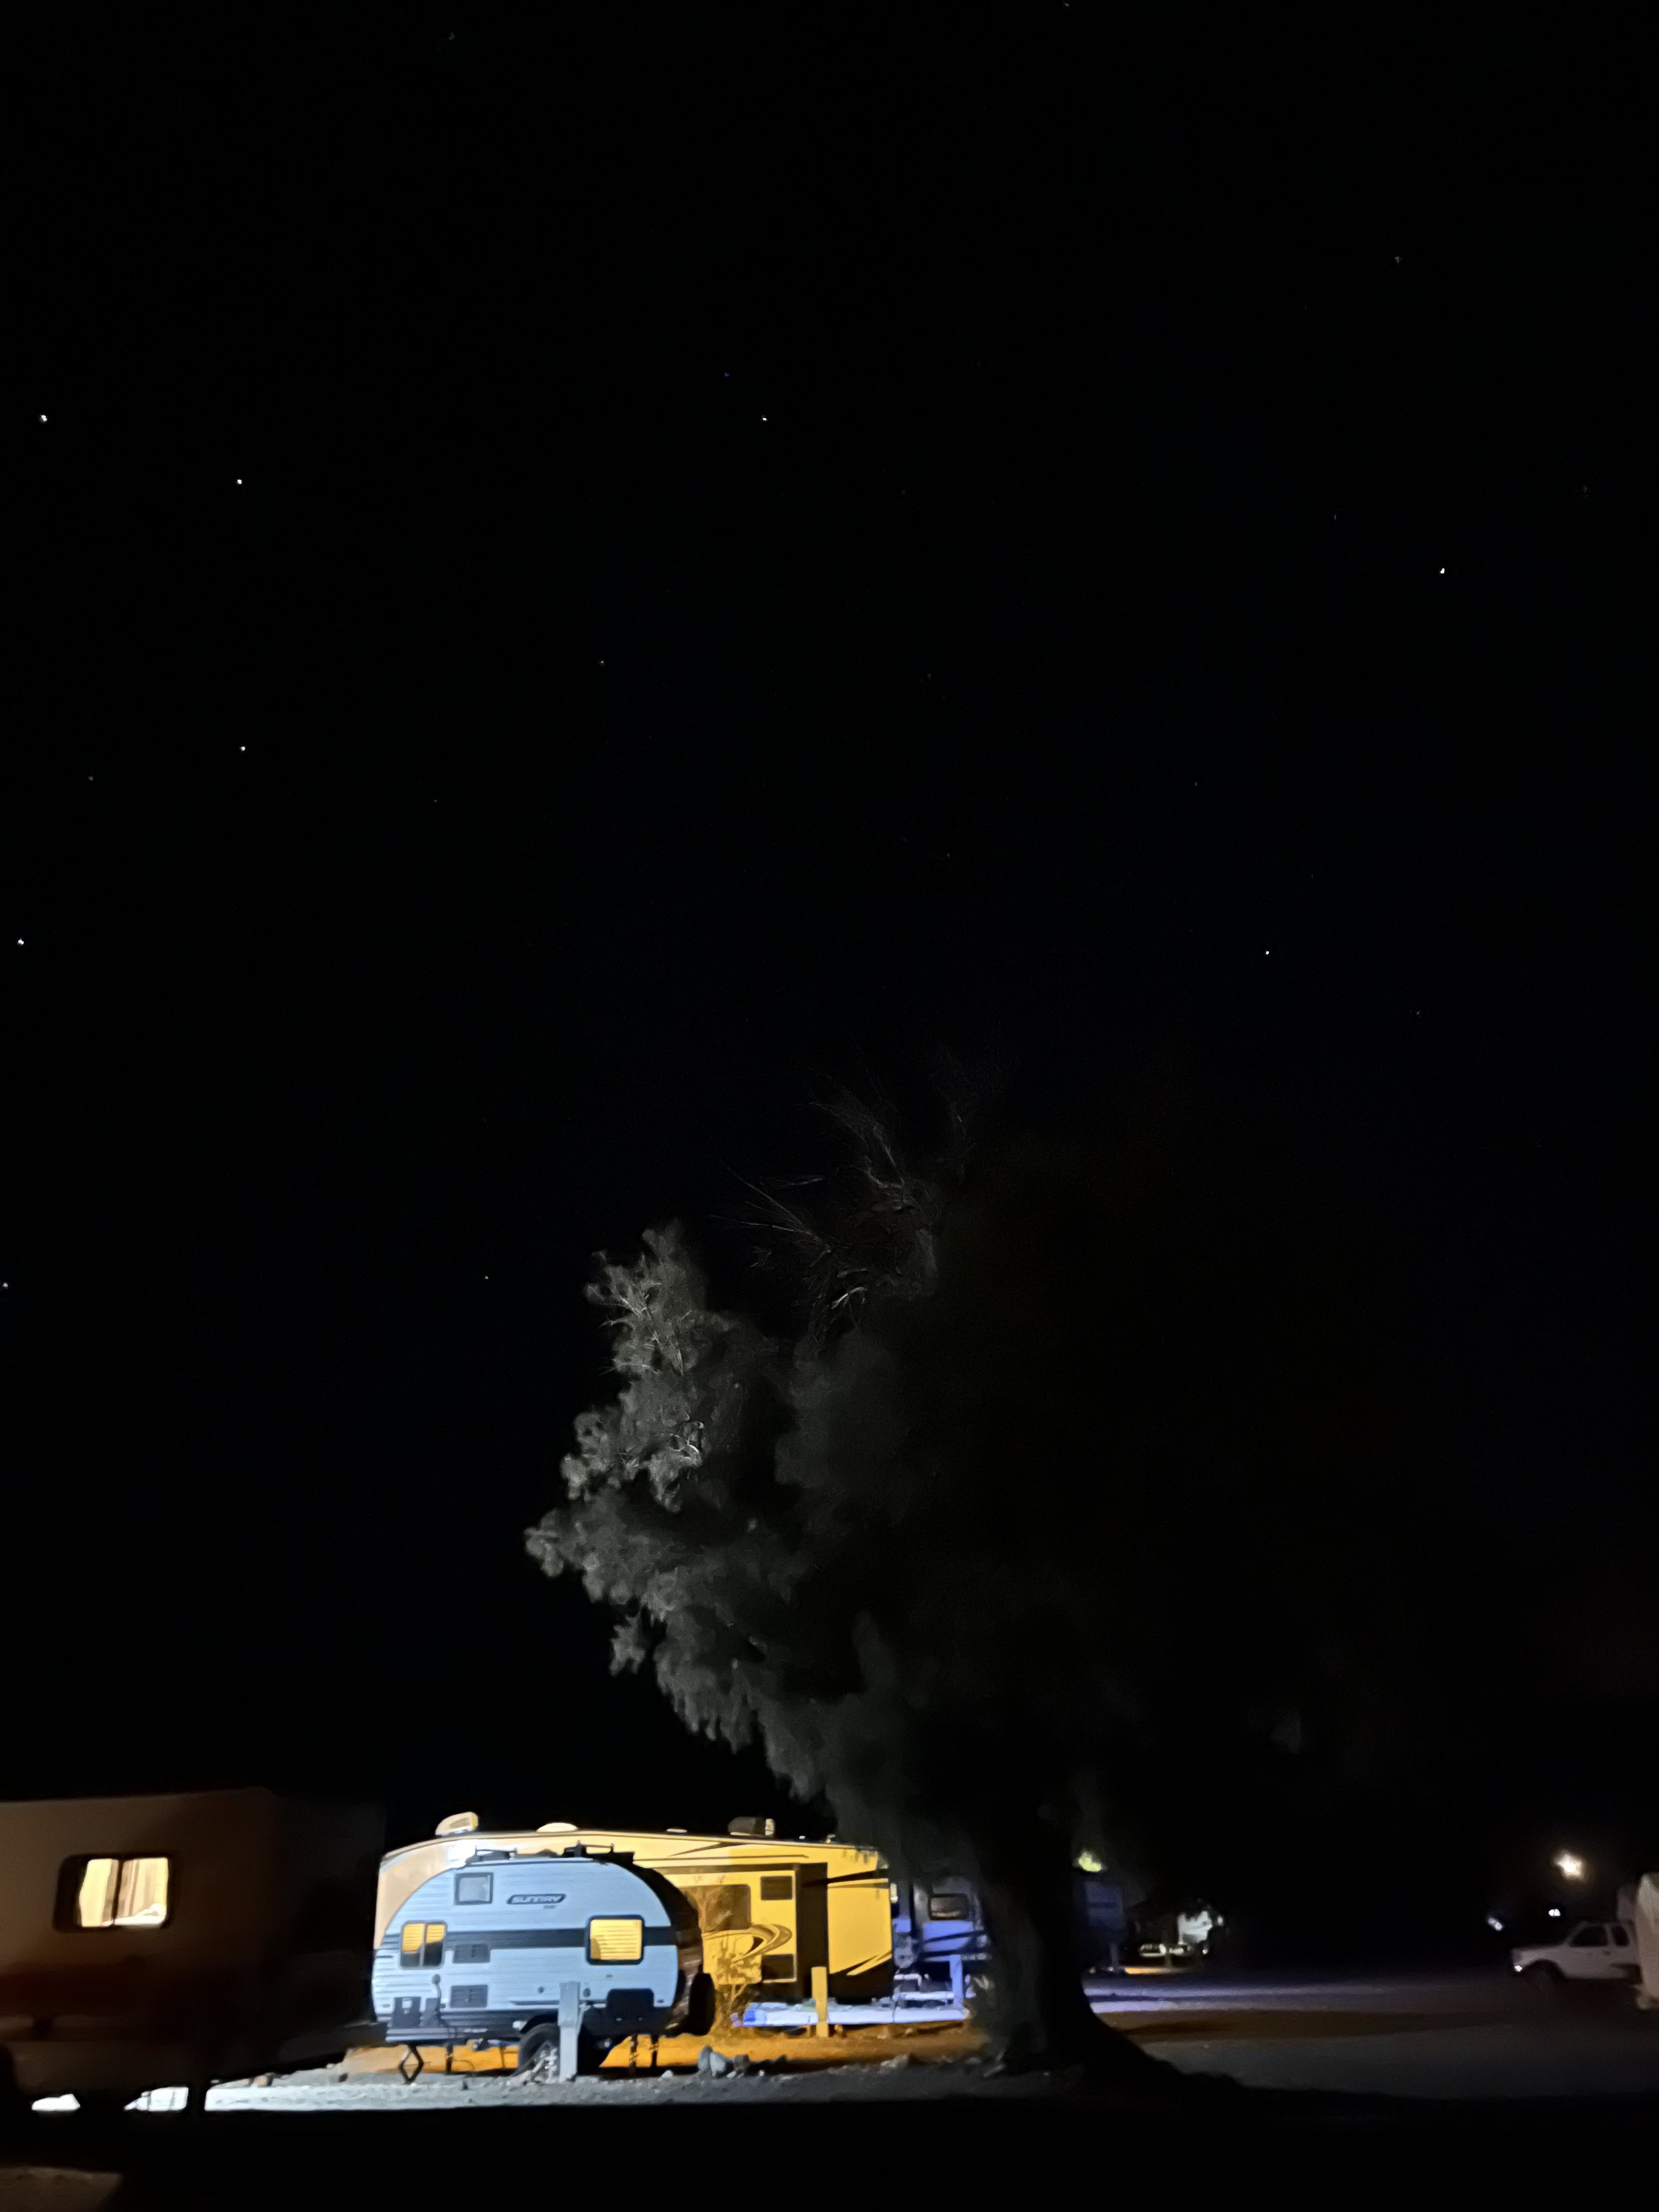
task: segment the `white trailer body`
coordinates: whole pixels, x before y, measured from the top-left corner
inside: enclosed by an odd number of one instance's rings
[[[635,1867],[624,1855],[544,1849],[526,1853],[485,1847],[426,1879],[403,1900],[385,1928],[373,1965],[373,2003],[387,2042],[413,2045],[485,2041],[519,2044],[523,2064],[573,2021],[590,2057],[630,2035],[671,2033],[685,2021],[703,1967],[697,1916],[684,1893],[655,1871]]]
[[[376,1808],[307,1804],[257,1789],[166,1796],[0,1803],[0,2092],[27,2099],[70,2094],[84,2103],[125,2101],[149,2088],[185,2085],[200,2093],[212,2079],[240,2078],[342,2050],[366,2013],[374,1885],[384,1824]]]
[[[1659,1872],[1644,1874],[1636,1887],[1632,1926],[1638,1954],[1638,1972],[1637,2002],[1644,2010],[1659,2010]]]

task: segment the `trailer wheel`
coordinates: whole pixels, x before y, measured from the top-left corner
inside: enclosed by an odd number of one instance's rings
[[[707,2035],[714,2027],[718,2007],[718,1996],[712,1977],[706,1972],[700,1972],[693,1979],[689,1996],[684,2032],[697,2038]]]
[[[536,2069],[550,2051],[556,2063],[560,2030],[556,2022],[538,2022],[526,2028],[520,2039],[517,2048],[516,2071],[526,2075]]]

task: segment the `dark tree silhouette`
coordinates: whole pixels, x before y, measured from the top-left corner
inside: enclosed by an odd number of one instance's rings
[[[617,1396],[580,1418],[560,1503],[527,1539],[548,1572],[578,1571],[591,1598],[619,1612],[615,1662],[651,1665],[687,1725],[737,1745],[757,1737],[773,1768],[802,1798],[827,1798],[838,1825],[916,1873],[950,1869],[979,1885],[994,1951],[993,2015],[1008,2063],[1144,2067],[1140,2053],[1100,2026],[1082,1996],[1072,1918],[1075,1854],[1153,1833],[1163,1802],[1192,1819],[1195,1789],[1213,1828],[1237,1825],[1297,1760],[1325,1705],[1351,1711],[1377,1674],[1363,1630],[1386,1606],[1376,1410],[1346,1295],[1319,1232],[1246,1170],[1199,1170],[1154,1115],[1085,1140],[1027,1136],[971,1152],[960,1128],[925,1170],[907,1164],[883,1115],[850,1104],[839,1115],[853,1142],[847,1171],[770,1200],[771,1251],[792,1256],[805,1301],[787,1330],[719,1310],[678,1225],[648,1233],[637,1261],[605,1267],[589,1292],[611,1327]]]

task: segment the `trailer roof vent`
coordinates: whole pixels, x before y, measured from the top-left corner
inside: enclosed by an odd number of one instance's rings
[[[478,1816],[474,1811],[456,1813],[439,1821],[434,1832],[437,1837],[445,1837],[465,1833],[477,1830],[479,1824]]]
[[[754,1816],[738,1816],[728,1821],[727,1834],[736,1837],[772,1837],[775,1835],[775,1820],[769,1817],[763,1819]]]
[[[574,1833],[577,1832],[577,1824],[567,1821],[556,1820],[539,1825],[536,1833]]]

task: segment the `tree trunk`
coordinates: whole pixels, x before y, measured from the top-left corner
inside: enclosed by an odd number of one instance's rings
[[[992,1953],[990,2026],[1005,2067],[1021,2071],[1084,2068],[1101,2077],[1151,2085],[1167,2070],[1094,2014],[1083,1987],[1083,1963],[1070,1859],[1062,1846],[1035,1827],[1024,1834],[978,1838],[981,1896]]]

